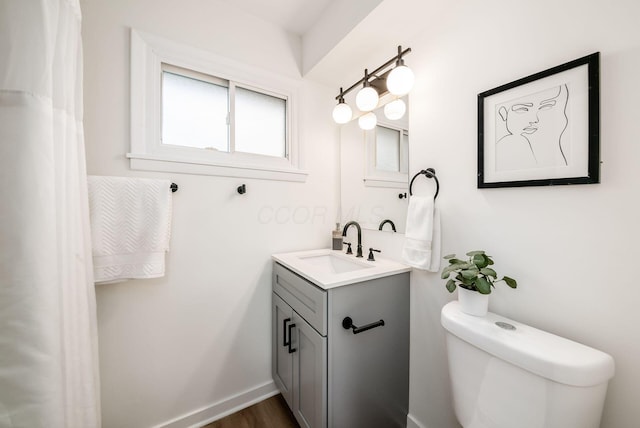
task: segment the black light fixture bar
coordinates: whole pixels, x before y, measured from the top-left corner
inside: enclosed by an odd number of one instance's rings
[[[352,85],[347,89],[343,91],[341,90],[340,94],[335,97],[336,100],[338,100],[357,87],[365,81],[369,77],[375,77],[381,71],[395,62],[401,60],[403,56],[411,52],[411,48],[407,48],[403,52],[401,46],[398,46],[398,54],[372,72],[367,74],[367,78],[364,77]]]

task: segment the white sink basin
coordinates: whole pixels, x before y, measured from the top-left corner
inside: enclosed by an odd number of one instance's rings
[[[409,266],[377,256],[375,261],[368,261],[364,258],[357,258],[353,255],[347,255],[342,252],[328,249],[315,250],[278,254],[271,256],[275,261],[324,289],[365,281],[412,270]]]
[[[363,264],[356,261],[358,259],[351,260],[340,257],[332,253],[328,254],[325,254],[313,256],[303,256],[298,258],[316,267],[317,269],[327,273],[334,274],[349,272],[364,269],[372,268],[372,265]]]

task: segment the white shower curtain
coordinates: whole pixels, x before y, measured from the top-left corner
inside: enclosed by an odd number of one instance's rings
[[[0,0],[0,427],[92,428],[100,426],[99,390],[95,298],[92,274],[82,116],[82,71],[81,14],[78,0]]]

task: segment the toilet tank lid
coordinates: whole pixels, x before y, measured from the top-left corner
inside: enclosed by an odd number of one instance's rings
[[[452,334],[486,352],[528,371],[559,383],[582,387],[593,386],[606,382],[614,376],[615,367],[613,358],[606,353],[573,341],[520,323],[490,312],[484,317],[477,317],[461,312],[458,301],[453,301],[444,306],[441,313],[441,322],[444,328]],[[508,323],[514,326],[516,330],[509,330],[499,327],[496,322]]]

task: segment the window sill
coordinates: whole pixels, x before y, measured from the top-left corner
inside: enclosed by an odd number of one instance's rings
[[[127,153],[126,157],[130,160],[130,166],[132,170],[157,171],[216,176],[250,178],[269,180],[297,182],[305,182],[308,175],[308,171],[298,169],[250,165],[237,165],[239,164],[227,165],[213,162],[182,160],[155,155]]]

